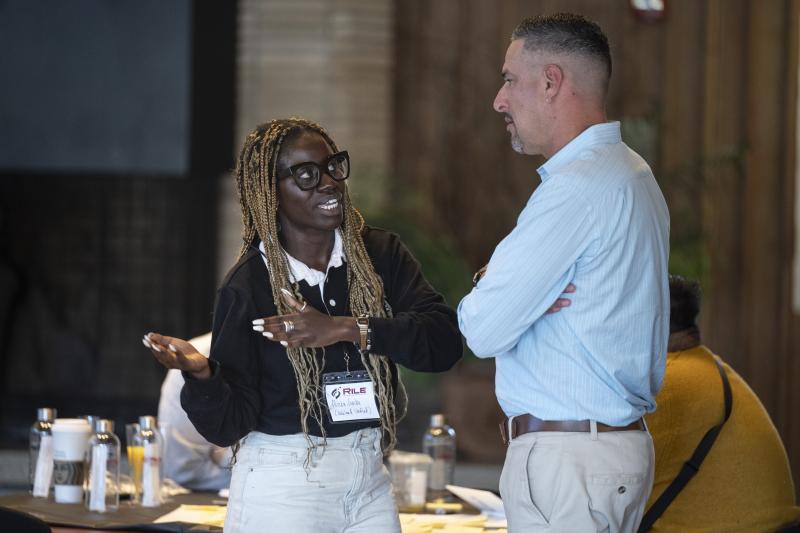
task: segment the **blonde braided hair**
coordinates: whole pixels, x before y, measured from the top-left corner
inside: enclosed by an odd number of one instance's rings
[[[278,239],[278,208],[277,180],[278,164],[283,143],[289,136],[304,132],[312,132],[320,134],[334,152],[339,151],[335,143],[320,125],[301,118],[277,119],[261,125],[248,135],[241,150],[236,169],[236,178],[243,225],[243,245],[238,258],[244,256],[257,237],[264,243],[273,298],[279,315],[295,312],[280,297],[280,288],[289,286],[296,298],[302,299],[297,283],[292,284],[287,256]],[[341,229],[346,260],[348,290],[350,307],[353,316],[392,317],[391,307],[385,302],[383,282],[376,272],[366,250],[362,235],[365,220],[352,204],[345,184],[343,197],[344,219]],[[396,424],[405,414],[407,403],[405,389],[393,362],[384,355],[361,353],[361,359],[377,392],[382,433],[382,448],[386,454],[396,445]],[[313,444],[309,436],[309,416],[316,421],[325,438],[321,397],[321,373],[324,366],[324,349],[304,348],[287,348],[287,355],[294,371],[299,399],[301,426],[311,449]],[[391,383],[393,370],[397,374],[398,388],[401,394],[400,414],[395,404],[395,394]]]

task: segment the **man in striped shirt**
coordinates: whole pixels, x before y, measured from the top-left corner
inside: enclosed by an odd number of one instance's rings
[[[663,379],[669,316],[668,271],[669,214],[663,196],[647,163],[621,141],[619,122],[607,122],[605,104],[612,64],[607,40],[600,27],[578,15],[560,14],[523,20],[513,33],[502,70],[503,82],[494,103],[495,110],[504,115],[514,151],[548,159],[537,171],[542,180],[518,218],[517,225],[496,248],[482,278],[458,306],[460,328],[475,355],[496,358],[496,397],[508,418],[502,428],[509,447],[500,485],[511,531],[635,531],[652,486],[654,447],[641,417],[655,409],[655,398]],[[545,312],[570,283],[577,287],[569,306],[556,313]]]

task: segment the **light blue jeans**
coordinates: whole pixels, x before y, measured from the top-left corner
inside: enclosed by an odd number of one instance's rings
[[[400,524],[388,472],[383,464],[380,448],[380,431],[369,427],[341,437],[327,439],[327,445],[315,448],[306,465],[308,442],[302,434],[277,436],[254,432],[247,436],[237,454],[232,476],[229,501],[224,531],[228,533],[267,533],[271,532],[314,533],[400,533]],[[311,437],[315,443],[321,444],[322,439]]]

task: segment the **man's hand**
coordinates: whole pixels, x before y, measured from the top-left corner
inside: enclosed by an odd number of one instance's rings
[[[151,332],[144,336],[142,340],[144,345],[151,350],[154,357],[164,366],[169,369],[175,368],[190,373],[195,379],[208,379],[212,374],[206,357],[198,352],[190,343],[182,339],[165,336]]]
[[[312,348],[328,346],[343,341],[358,342],[359,334],[355,317],[332,317],[322,313],[304,303],[300,303],[289,291],[284,289],[281,294],[284,302],[296,312],[287,314],[260,318],[253,321],[253,330],[274,342],[278,342],[283,346],[289,348]]]
[[[562,309],[571,305],[571,300],[563,297],[558,297],[551,307],[547,310],[545,314],[551,314],[559,312]],[[576,291],[576,287],[571,283],[569,283],[561,295],[573,293]]]
[[[483,276],[484,276],[489,265],[487,264],[486,264],[474,274],[472,279],[473,283],[473,286],[477,285],[477,284]]]
[[[575,284],[569,283],[563,292],[561,297],[557,298],[555,302],[551,306],[544,314],[553,314],[558,312],[562,309],[571,305],[571,300],[562,296],[565,294],[575,293],[576,289]],[[485,274],[489,265],[487,263],[473,275],[473,286],[475,286]]]

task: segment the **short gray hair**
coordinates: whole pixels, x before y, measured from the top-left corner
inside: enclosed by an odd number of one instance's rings
[[[611,76],[612,64],[608,40],[599,25],[579,15],[567,13],[559,13],[551,15],[526,18],[512,31],[511,40],[524,39],[524,50],[541,50],[554,53],[574,54],[583,56],[594,60],[604,67],[607,83]]]

